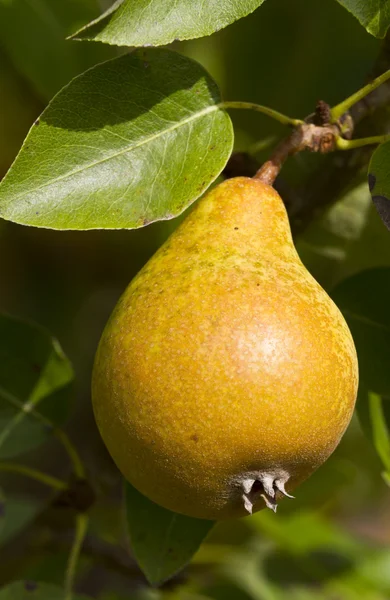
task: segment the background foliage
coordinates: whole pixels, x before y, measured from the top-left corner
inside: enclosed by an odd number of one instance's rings
[[[10,371],[0,368],[0,439],[15,413],[6,397],[19,401],[17,428],[32,422],[28,448],[24,432],[14,439],[17,447],[0,456],[2,460],[28,450],[17,459],[66,481],[72,469],[67,454],[42,421],[34,419],[19,408],[36,396],[42,399],[42,414],[59,424],[68,416],[66,428],[85,462],[97,499],[90,511],[91,521],[78,571],[77,593],[102,600],[154,599],[277,600],[288,597],[294,600],[386,600],[390,595],[389,502],[388,477],[390,461],[386,417],[389,413],[390,383],[386,367],[390,342],[389,299],[390,237],[371,202],[365,175],[371,149],[367,152],[363,170],[345,162],[342,171],[337,167],[344,158],[301,154],[287,163],[277,185],[288,202],[306,201],[310,189],[318,209],[300,224],[292,217],[297,247],[303,261],[340,305],[356,336],[363,375],[358,408],[359,412],[333,457],[297,491],[295,502],[282,502],[277,516],[265,510],[251,518],[216,525],[188,568],[158,589],[151,588],[127,549],[122,481],[100,441],[91,413],[89,385],[93,356],[101,330],[123,288],[170,233],[182,217],[130,232],[121,231],[57,232],[0,221],[1,340],[0,359],[11,361],[13,345],[32,350],[25,355],[19,390],[6,384]],[[200,62],[216,81],[225,99],[258,102],[301,118],[310,113],[319,98],[335,104],[364,84],[381,54],[381,72],[390,67],[382,55],[383,41],[368,34],[346,7],[374,34],[384,36],[389,18],[388,3],[323,0],[268,0],[256,11],[210,37],[172,43],[170,48]],[[63,40],[110,6],[90,0],[63,0],[51,1],[0,0],[0,177],[8,170],[30,127],[56,92],[86,68],[122,54],[121,48]],[[57,493],[38,483],[3,470],[0,480],[3,491],[0,514],[0,600],[52,600],[63,597],[60,588],[73,535],[74,507],[56,501]],[[279,124],[253,113],[232,113],[236,151],[251,151],[260,163],[285,130]],[[369,133],[382,132],[388,127],[388,107],[371,121]],[[20,321],[6,317],[6,313],[36,322],[46,329],[29,325],[20,334]],[[72,369],[54,337],[58,340],[75,369],[76,380],[71,390]],[[44,410],[51,393],[56,395],[49,414]],[[138,559],[143,549],[133,545]]]

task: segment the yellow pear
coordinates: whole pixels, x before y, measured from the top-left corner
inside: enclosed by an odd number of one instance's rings
[[[276,190],[259,180],[240,177],[222,182],[207,194],[129,285],[112,314],[101,339],[94,366],[92,395],[96,420],[104,442],[121,472],[141,493],[167,509],[198,518],[221,519],[243,516],[268,506],[275,510],[277,500],[290,492],[326,460],[338,444],[353,414],[358,382],[357,358],[351,334],[338,308],[302,264],[293,245],[285,207]]]

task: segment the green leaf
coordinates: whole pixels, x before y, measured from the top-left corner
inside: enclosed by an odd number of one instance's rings
[[[9,56],[17,69],[43,98],[48,99],[72,78],[96,62],[109,58],[113,53],[107,48],[96,46],[92,50],[81,44],[71,44],[64,38],[78,28],[88,19],[94,18],[99,12],[97,0],[0,0],[0,35],[2,46]]]
[[[312,274],[327,288],[331,287],[342,274],[346,262],[350,257],[366,229],[372,205],[368,191],[366,180],[351,189],[325,212],[321,217],[314,220],[304,233],[297,240],[296,247],[301,259]],[[365,250],[367,256],[367,248],[365,243]]]
[[[280,548],[287,550],[292,554],[303,554],[326,548],[354,555],[359,553],[359,547],[356,541],[346,532],[338,528],[319,513],[308,511],[298,512],[288,516],[282,515],[277,519],[273,519],[269,511],[261,511],[249,520],[249,525],[267,537],[277,542]]]
[[[249,548],[244,548],[242,552],[234,553],[226,558],[221,564],[218,570],[229,583],[216,598],[219,600],[283,600],[283,596],[279,596],[276,588],[270,580],[264,570],[265,548],[259,543],[254,541]],[[206,597],[212,597],[213,586],[211,584],[211,590],[205,589],[202,594],[206,593]]]
[[[367,30],[371,34],[379,38],[384,38],[390,23],[390,0],[338,0],[344,7],[352,13]]]
[[[109,44],[131,46],[165,45],[175,40],[183,40],[207,36],[221,29],[252,12],[262,4],[265,0],[209,0],[205,2],[194,2],[194,0],[117,0],[101,17],[90,23],[73,36],[77,39],[85,39],[104,42]]]
[[[390,395],[390,371],[389,367],[390,347],[390,268],[385,267],[363,271],[341,282],[332,293],[332,297],[343,313],[347,321],[353,335],[358,354],[360,377],[369,390],[380,395]]]
[[[368,180],[373,202],[382,220],[388,229],[390,229],[390,171],[389,167],[390,163],[390,142],[386,142],[378,147],[373,154],[370,162]]]
[[[359,392],[357,404],[357,411],[362,428],[366,435],[371,441],[383,465],[385,470],[382,476],[389,485],[390,473],[390,398],[382,397],[372,392],[362,383],[359,388]]]
[[[188,517],[169,511],[152,502],[141,494],[126,481],[126,509],[128,529],[131,546],[136,559],[148,580],[152,584],[158,584],[171,577],[188,563],[214,524],[214,521],[201,520]]]
[[[390,553],[389,549],[385,547],[376,549],[365,561],[361,561],[359,568],[359,576],[366,581],[371,591],[375,589],[376,592],[382,589],[385,594],[384,598],[387,599],[389,597],[390,589]],[[374,597],[379,598],[376,593]]]
[[[0,600],[64,600],[64,590],[58,587],[49,584],[32,581],[20,581],[18,582],[14,582],[0,590]],[[72,597],[72,600],[87,600],[87,597],[78,595]]]
[[[138,51],[99,65],[75,79],[59,93],[42,115],[38,125],[32,128],[18,157],[0,186],[0,217],[22,224],[57,229],[137,228],[154,221],[170,218],[179,214],[204,192],[220,173],[229,158],[233,142],[232,124],[227,113],[219,108],[220,97],[217,86],[200,65],[189,59],[165,49],[149,49]]]
[[[52,432],[51,422],[62,422],[67,414],[67,400],[69,385],[73,378],[72,368],[56,340],[45,330],[33,324],[19,320],[0,313],[0,459],[12,458],[43,443]],[[38,406],[43,417],[37,418],[35,413]]]
[[[378,395],[373,393],[369,393],[369,408],[375,448],[382,461],[388,474],[390,471],[390,440],[389,429],[388,429],[382,404],[383,402],[382,398]]]
[[[332,295],[345,317],[353,335],[358,354],[360,377],[360,382],[357,409],[362,428],[371,440],[385,468],[384,475],[386,479],[390,476],[390,436],[389,432],[390,414],[390,371],[389,367],[390,347],[390,268],[385,267],[363,271],[345,280],[337,286]]]
[[[44,505],[44,500],[39,500],[35,498],[25,496],[17,495],[11,492],[5,496],[1,493],[0,502],[0,546],[2,546],[12,539],[30,523],[32,522]]]

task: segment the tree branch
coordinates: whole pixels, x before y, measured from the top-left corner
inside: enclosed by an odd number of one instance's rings
[[[300,203],[291,202],[288,208],[292,230],[294,235],[301,233],[310,223],[314,219],[337,200],[357,179],[359,175],[363,175],[374,149],[370,145],[345,152],[336,152],[323,158],[320,165],[311,175],[299,193]],[[388,81],[355,104],[349,112],[354,124],[354,131],[358,137],[390,132],[390,116],[385,108],[390,102],[390,81]],[[380,54],[368,78],[369,81],[390,68],[390,33],[388,33],[383,43]]]
[[[335,151],[321,158],[319,165],[300,189],[290,191],[282,178],[276,178],[284,161],[291,156],[304,149],[326,153],[334,149],[332,136],[335,132],[331,128],[326,133],[330,136],[326,142],[319,131],[307,129],[309,124],[324,130],[324,125],[331,120],[327,103],[320,102],[315,113],[307,118],[305,124],[299,127],[277,146],[270,160],[265,163],[256,174],[256,161],[248,154],[242,152],[233,155],[224,171],[226,178],[241,175],[258,177],[269,184],[275,182],[275,187],[283,196],[289,215],[292,231],[294,236],[302,232],[310,223],[315,218],[338,199],[354,182],[368,164],[372,151],[372,146],[366,146],[347,151]],[[371,136],[390,132],[390,116],[385,109],[390,102],[390,82],[389,80],[356,103],[340,120],[340,124],[343,136],[348,139],[354,131],[358,137]],[[367,78],[368,82],[390,68],[390,31],[384,41],[378,58]],[[309,134],[314,133],[325,141],[325,147],[317,146],[314,138],[310,139]]]
[[[309,150],[313,152],[327,153],[335,150],[337,139],[340,133],[339,127],[334,124],[325,124],[317,125],[311,121],[298,126],[294,130],[291,135],[286,138],[278,145],[270,159],[264,163],[254,176],[254,178],[262,181],[272,186],[285,161],[288,157],[304,150]],[[322,102],[320,105],[322,110],[326,104]]]

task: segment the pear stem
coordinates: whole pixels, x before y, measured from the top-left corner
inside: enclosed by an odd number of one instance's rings
[[[254,178],[272,186],[284,163],[287,158],[303,150],[325,153],[337,150],[349,150],[372,144],[379,144],[390,141],[390,134],[351,140],[354,124],[352,118],[348,113],[349,109],[364,98],[390,78],[390,70],[388,70],[345,100],[332,108],[324,102],[318,102],[315,114],[309,116],[304,122],[293,119],[289,120],[291,124],[295,124],[295,128],[291,134],[278,145],[270,159],[264,163],[254,176]]]
[[[301,125],[303,121],[299,119],[290,118],[290,117],[268,107],[264,106],[254,103],[249,102],[233,101],[225,101],[217,105],[221,108],[226,109],[247,109],[262,113],[263,114],[270,117],[284,125],[290,125],[294,127]]]
[[[277,146],[271,158],[262,165],[253,178],[267,184],[272,186],[284,163],[287,158],[299,152],[307,149],[313,152],[327,153],[336,149],[337,143],[339,136],[339,128],[336,124],[318,125],[311,123],[303,123],[294,129],[294,131]]]

